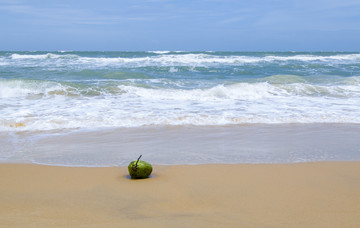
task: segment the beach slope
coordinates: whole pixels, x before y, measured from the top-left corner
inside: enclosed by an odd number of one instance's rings
[[[127,167],[93,168],[62,167],[18,164],[0,164],[0,227],[173,227],[344,227],[360,227],[360,162],[325,162],[319,163],[241,165],[197,165],[175,166],[154,166],[154,171],[151,178],[142,180],[132,180],[128,178]]]

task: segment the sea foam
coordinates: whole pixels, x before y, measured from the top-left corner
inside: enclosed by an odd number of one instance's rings
[[[272,55],[258,56],[234,55],[236,54],[224,55],[216,55],[216,53],[190,53],[154,52],[159,55],[153,55],[138,57],[106,57],[98,56],[94,57],[90,56],[81,56],[73,53],[69,54],[61,53],[57,54],[53,53],[37,54],[11,54],[8,59],[0,60],[0,64],[4,64],[4,62],[11,65],[18,65],[20,59],[24,65],[31,64],[50,65],[54,64],[58,66],[79,66],[84,65],[90,67],[90,68],[111,66],[114,67],[138,67],[161,66],[165,67],[182,66],[194,66],[203,67],[231,65],[236,66],[240,66],[250,64],[272,63],[277,62],[290,63],[294,61],[307,63],[314,62],[321,62],[325,64],[340,64],[352,61],[352,62],[360,60],[360,54],[345,54],[323,55],[302,55],[280,56]],[[41,62],[34,62],[36,60]]]
[[[115,90],[113,86],[97,85],[88,86],[47,81],[31,81],[12,80],[14,81],[0,81],[0,103],[2,110],[0,117],[0,131],[20,131],[66,129],[102,127],[133,127],[153,125],[213,125],[259,123],[360,123],[360,97],[360,85],[314,85],[303,83],[277,84],[271,84],[267,82],[225,84],[206,88],[189,89],[146,87],[125,83],[119,84]]]

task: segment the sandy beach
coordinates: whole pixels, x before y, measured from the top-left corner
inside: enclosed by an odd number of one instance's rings
[[[325,162],[323,163],[214,165],[156,166],[150,179],[134,180],[129,179],[126,167],[92,168],[63,167],[19,164],[0,164],[1,181],[0,192],[0,227],[162,227],[360,227],[360,162]]]

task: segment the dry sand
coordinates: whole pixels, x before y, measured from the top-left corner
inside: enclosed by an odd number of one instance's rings
[[[344,227],[360,227],[360,162],[336,162],[332,163],[315,163],[262,165],[207,165],[185,166],[155,166],[152,177],[144,180],[132,180],[127,177],[127,167],[95,168],[83,168],[9,164],[0,164],[0,227],[173,227]]]

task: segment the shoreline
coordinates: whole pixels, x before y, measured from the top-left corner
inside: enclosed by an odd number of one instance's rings
[[[250,124],[252,125],[220,126],[153,126],[134,128],[115,128],[91,130],[82,130],[59,132],[23,132],[11,134],[0,132],[0,142],[3,146],[0,157],[3,162],[9,161],[14,162],[74,166],[104,167],[120,165],[126,165],[143,153],[143,158],[154,164],[165,165],[192,164],[215,164],[219,163],[230,164],[248,163],[252,164],[263,163],[286,163],[332,161],[360,161],[360,143],[358,135],[360,124],[278,124],[274,125],[264,124]]]
[[[56,227],[60,226],[79,227],[112,227],[117,226],[182,227],[186,225],[190,227],[360,227],[360,161],[352,162],[314,162],[283,164],[213,164],[191,165],[154,165],[153,177],[142,180],[129,180],[127,166],[115,167],[73,167],[26,164],[0,164],[0,172],[2,183],[0,187],[0,223],[5,227]]]

